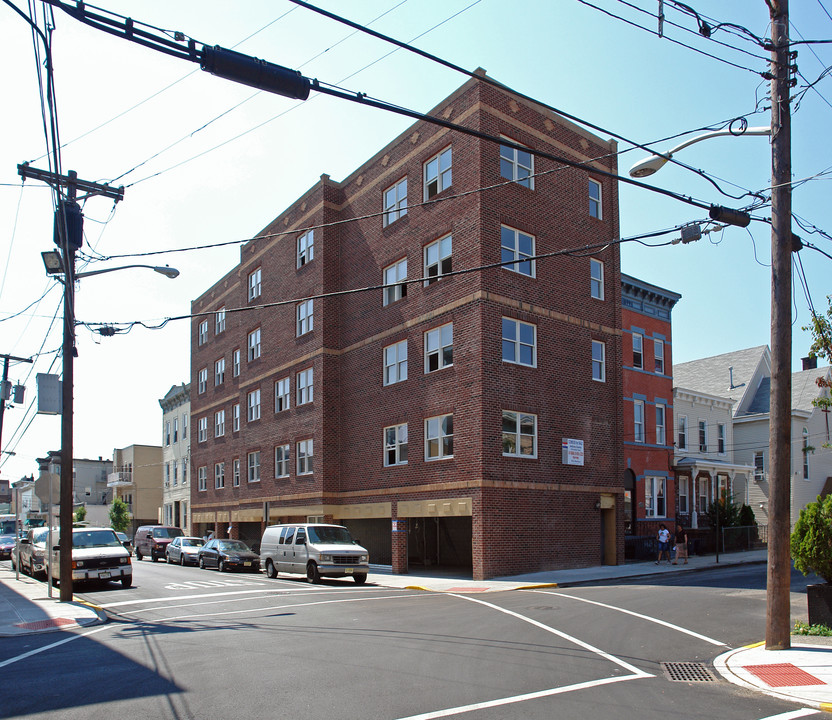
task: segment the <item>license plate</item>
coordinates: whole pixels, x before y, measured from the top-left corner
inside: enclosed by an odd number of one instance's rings
[[[247,567],[252,565],[251,561],[245,561],[243,565]]]
[[[345,574],[352,574],[353,572],[353,568],[345,568]]]
[[[103,579],[107,579],[111,577],[111,573],[109,572],[100,572],[99,574],[99,578]]]

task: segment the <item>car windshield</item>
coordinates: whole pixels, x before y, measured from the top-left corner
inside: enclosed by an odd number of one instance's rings
[[[338,526],[312,526],[308,527],[309,538],[311,543],[336,544],[345,544],[352,545],[356,544],[349,532],[346,528]]]
[[[101,530],[91,530],[73,533],[73,547],[80,548],[107,547],[120,547],[121,544],[114,531],[103,529]]]
[[[219,542],[219,550],[226,552],[248,552],[249,550],[246,544],[241,541],[235,540],[227,540]]]
[[[153,537],[158,538],[173,538],[178,537],[183,535],[182,529],[177,528],[160,527],[162,528],[153,528]]]
[[[203,547],[203,541],[197,538],[183,538],[181,541],[181,545],[184,547]]]
[[[42,528],[38,530],[33,532],[32,539],[33,543],[46,543],[49,530],[48,528]],[[57,531],[54,532],[55,537],[57,537]]]
[[[0,535],[0,543],[14,543],[15,541],[15,536],[12,534],[2,534],[4,535]]]
[[[117,537],[118,535],[119,540],[123,542],[128,541],[128,538],[126,534],[120,532],[116,532]]]

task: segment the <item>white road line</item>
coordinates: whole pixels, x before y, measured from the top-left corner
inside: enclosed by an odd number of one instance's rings
[[[730,647],[725,643],[662,620],[622,608],[599,602],[559,592],[536,590],[534,592],[553,595],[578,601],[602,607],[633,616],[657,624],[664,626],[677,631],[697,638],[714,645],[722,647]]]
[[[46,646],[38,648],[0,662],[0,668],[2,668],[36,655],[58,647],[67,643],[95,634],[111,627],[108,625],[103,625],[92,630],[80,634],[76,634]]]
[[[805,717],[810,715],[821,714],[820,710],[808,708],[798,710],[784,713],[773,716],[769,716],[765,718],[761,718],[760,720],[792,720],[796,718]]]

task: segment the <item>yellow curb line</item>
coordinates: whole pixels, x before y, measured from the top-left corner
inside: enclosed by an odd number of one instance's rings
[[[821,702],[819,705],[819,709],[826,712],[831,713],[832,713],[832,703],[827,703]]]
[[[744,645],[742,649],[750,649],[758,647],[765,645],[765,641],[761,641],[750,645],[745,646]]]
[[[419,586],[405,586],[405,589],[415,590],[419,590],[423,591],[430,592],[430,589],[425,587]]]
[[[546,583],[544,584],[540,584],[523,586],[519,586],[513,589],[518,590],[529,590],[545,588],[555,588],[559,587],[557,583]]]

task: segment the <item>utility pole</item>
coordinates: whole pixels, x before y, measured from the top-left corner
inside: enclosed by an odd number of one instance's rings
[[[18,166],[18,172],[25,179],[33,178],[50,184],[61,195],[60,188],[67,187],[67,200],[59,199],[55,215],[55,232],[54,239],[61,251],[64,276],[64,311],[62,355],[61,463],[60,480],[60,540],[59,557],[60,601],[71,602],[73,597],[72,578],[73,471],[73,422],[75,335],[74,299],[75,271],[75,253],[82,246],[83,232],[82,226],[83,218],[77,199],[79,190],[85,193],[83,197],[98,195],[112,198],[117,202],[123,198],[124,187],[112,188],[108,185],[78,180],[76,171],[71,171],[65,176],[49,171],[39,170],[24,164]]]
[[[8,387],[8,378],[10,361],[14,361],[31,363],[34,361],[30,358],[21,358],[4,354],[0,354],[4,361],[2,380],[2,393],[0,393],[0,448],[2,448],[2,435],[4,414],[6,406],[6,399],[5,395]]]
[[[791,564],[790,555],[791,357],[792,335],[791,327],[792,259],[793,244],[791,228],[791,143],[790,93],[793,55],[789,46],[789,15],[788,0],[766,0],[770,10],[772,44],[771,61],[771,136],[772,140],[771,243],[771,383],[770,406],[769,473],[770,482],[767,587],[767,617],[765,646],[767,650],[782,650],[790,648],[790,584]]]

